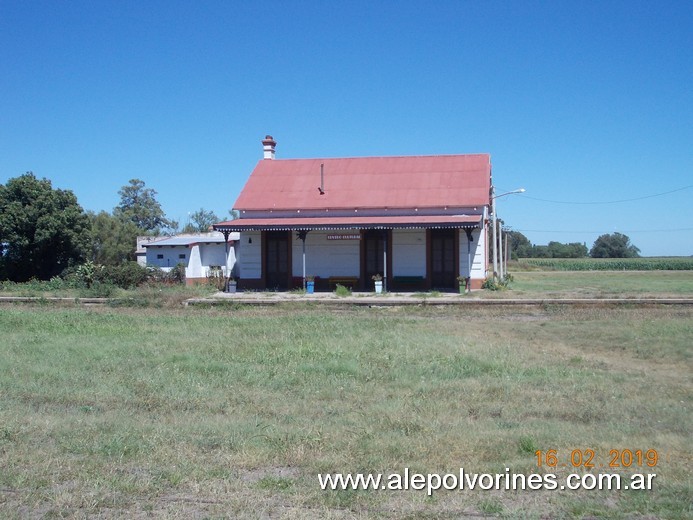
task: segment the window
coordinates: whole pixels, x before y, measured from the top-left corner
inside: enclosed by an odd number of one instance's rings
[[[164,255],[162,254],[157,254],[157,259],[161,260],[162,259],[164,258]]]
[[[186,258],[186,254],[184,253],[182,253],[178,255],[179,260],[180,259],[184,259]]]

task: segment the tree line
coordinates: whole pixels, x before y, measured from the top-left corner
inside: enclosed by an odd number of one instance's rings
[[[111,212],[103,211],[98,212],[84,211],[72,190],[53,189],[50,179],[38,179],[31,171],[0,185],[0,279],[21,282],[32,279],[47,280],[87,261],[101,265],[112,266],[135,260],[136,236],[171,234],[179,232],[179,223],[167,217],[156,197],[157,191],[147,187],[141,179],[132,179],[118,191],[120,202]],[[190,233],[207,231],[211,225],[221,220],[213,212],[202,209],[190,214],[190,220],[180,231]]]
[[[640,249],[631,243],[627,235],[617,232],[610,234],[603,234],[597,238],[589,251],[585,243],[564,243],[552,241],[545,245],[532,244],[526,236],[517,231],[507,231],[511,256],[513,259],[524,258],[583,258],[588,256],[594,258],[634,258],[639,257]]]
[[[118,191],[120,202],[111,212],[84,211],[72,190],[54,189],[50,180],[37,178],[31,171],[0,185],[0,279],[21,282],[33,279],[48,280],[88,261],[98,265],[115,266],[135,259],[136,237],[142,235],[172,234],[179,231],[179,223],[167,217],[156,197],[157,192],[139,179],[132,179]],[[534,245],[519,231],[507,231],[512,258],[577,258],[589,256],[596,258],[629,258],[639,256],[639,249],[630,243],[630,238],[620,233],[607,234],[599,237],[588,252],[586,244],[551,242],[547,245]],[[180,231],[185,233],[204,232],[221,219],[211,211],[201,209],[190,215],[189,221]],[[230,211],[232,219],[237,215]]]

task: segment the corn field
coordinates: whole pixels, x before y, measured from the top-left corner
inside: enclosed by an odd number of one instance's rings
[[[530,270],[534,269],[572,271],[626,271],[674,270],[693,270],[693,257],[647,257],[643,258],[600,259],[590,258],[573,259],[565,258],[530,258],[520,259],[514,263],[518,270]]]

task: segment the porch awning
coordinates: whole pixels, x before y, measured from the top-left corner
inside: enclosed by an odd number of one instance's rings
[[[243,218],[216,224],[212,227],[218,231],[282,230],[328,230],[351,229],[406,229],[465,228],[482,228],[482,215],[442,215],[440,216],[381,216],[325,217],[271,218]]]

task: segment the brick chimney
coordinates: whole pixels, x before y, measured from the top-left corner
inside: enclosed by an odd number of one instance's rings
[[[264,159],[271,159],[269,160],[275,159],[275,152],[276,142],[271,135],[266,135],[265,139],[262,140],[264,155]]]

